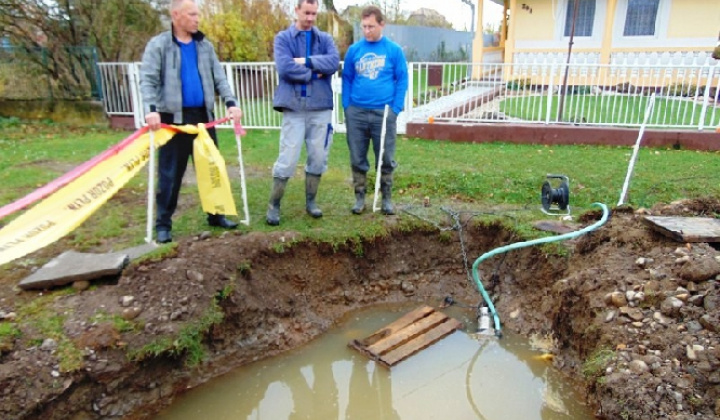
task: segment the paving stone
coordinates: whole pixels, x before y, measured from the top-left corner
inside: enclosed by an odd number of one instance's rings
[[[543,231],[547,231],[560,234],[563,234],[575,231],[579,229],[579,225],[559,221],[547,220],[542,220],[533,224],[533,228]]]
[[[153,251],[158,248],[158,245],[154,243],[147,243],[130,248],[119,251],[121,253],[127,254],[130,260],[134,260],[140,257]]]
[[[69,284],[77,281],[97,279],[106,276],[119,274],[129,261],[129,255],[123,252],[102,254],[80,253],[73,251],[66,251],[20,282],[19,287],[24,290],[33,289],[42,289]]]

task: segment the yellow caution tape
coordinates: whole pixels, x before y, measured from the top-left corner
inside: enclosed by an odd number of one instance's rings
[[[203,210],[207,213],[229,215],[237,215],[236,207],[233,198],[224,160],[209,135],[203,124],[198,124],[199,133],[194,142],[193,159],[195,163],[198,188]]]
[[[33,207],[0,230],[0,266],[49,245],[74,230],[86,220],[145,166],[149,158],[150,135],[145,133],[113,155],[98,163],[86,172]],[[190,134],[199,134],[195,142],[196,151],[201,150],[194,158],[198,180],[198,186],[205,211],[210,213],[237,214],[230,190],[230,186],[224,162],[204,127],[187,125],[174,128]],[[155,147],[160,147],[167,143],[176,133],[174,129],[163,128],[154,132]]]

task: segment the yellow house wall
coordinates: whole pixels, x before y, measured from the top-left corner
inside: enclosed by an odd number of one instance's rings
[[[515,23],[515,41],[530,40],[552,40],[555,36],[554,30],[555,24],[552,9],[552,3],[545,0],[524,0],[518,3],[518,8],[515,12],[515,16],[514,23],[511,16],[511,25]],[[521,9],[524,2],[532,11]]]
[[[673,1],[670,16],[671,16],[667,34],[668,38],[704,37],[708,36],[715,37],[720,29],[720,0],[700,0],[686,1]]]
[[[720,0],[671,0],[671,10],[664,10],[667,14],[658,40],[640,40],[632,45],[625,45],[617,40],[617,23],[613,21],[618,18],[618,8],[623,8],[625,3],[621,0],[597,0],[605,2],[600,25],[595,29],[599,30],[600,42],[596,45],[582,45],[577,41],[572,53],[600,53],[600,63],[608,64],[612,52],[690,52],[702,50],[707,38],[712,38],[711,45],[704,47],[708,51],[715,45],[720,27]],[[504,63],[512,63],[514,54],[539,51],[546,52],[567,52],[567,43],[555,29],[563,25],[555,21],[554,14],[564,19],[564,13],[553,10],[553,0],[507,0],[506,4],[511,11],[510,18],[510,27],[507,42],[503,44],[505,52]],[[518,48],[516,42],[545,41],[549,44],[539,48],[535,47]],[[639,86],[659,84],[658,80],[632,80],[634,84]],[[588,82],[576,79],[571,74],[569,82],[582,84]],[[615,78],[611,84],[627,81]],[[605,71],[601,71],[601,81],[607,76]],[[524,2],[532,11],[521,8]],[[663,40],[668,41],[670,45],[664,44]]]

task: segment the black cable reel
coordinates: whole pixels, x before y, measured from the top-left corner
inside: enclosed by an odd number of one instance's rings
[[[547,174],[547,180],[542,184],[541,195],[542,210],[545,214],[552,215],[570,215],[569,196],[569,178],[564,175],[559,175]],[[557,187],[553,187],[553,183],[557,185]]]

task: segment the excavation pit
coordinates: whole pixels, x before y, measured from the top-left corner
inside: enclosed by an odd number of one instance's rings
[[[54,310],[63,316],[65,335],[83,352],[76,368],[67,371],[59,362],[66,343],[35,343],[18,336],[1,354],[0,389],[3,393],[0,419],[150,419],[184,393],[228,372],[300,348],[334,328],[349,313],[378,305],[440,306],[450,298],[461,312],[482,300],[467,271],[457,230],[441,232],[430,226],[412,231],[391,230],[381,237],[338,245],[303,241],[295,232],[239,233],[216,238],[183,240],[163,258],[132,264],[116,283],[52,299]],[[679,420],[720,416],[720,339],[717,332],[720,312],[718,251],[706,243],[682,244],[648,228],[641,216],[628,212],[614,212],[606,225],[559,248],[526,247],[484,261],[478,270],[499,314],[505,333],[526,340],[541,336],[553,343],[548,368],[572,379],[585,396],[583,403],[599,418],[659,418]],[[463,242],[470,265],[477,256],[498,247],[524,240],[500,223],[465,223]],[[656,214],[687,216],[698,202],[658,209]],[[130,330],[118,329],[113,321],[129,312]],[[698,209],[695,214],[720,213],[720,205]],[[588,214],[578,222],[588,226],[600,216]],[[423,356],[432,346],[397,366]]]

